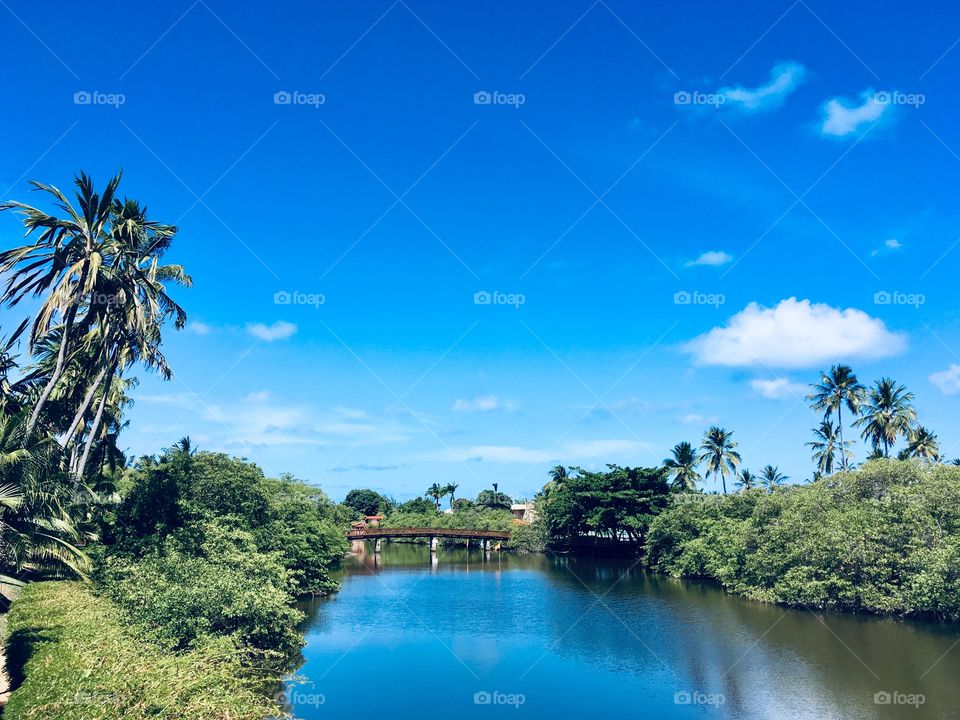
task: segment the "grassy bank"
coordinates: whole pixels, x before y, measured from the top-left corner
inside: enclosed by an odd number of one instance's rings
[[[22,684],[13,693],[3,715],[5,720],[132,720],[166,718],[184,720],[260,720],[276,710],[271,701],[258,691],[265,681],[241,663],[236,645],[226,637],[178,654],[163,650],[131,631],[110,601],[92,593],[88,586],[73,582],[46,582],[28,586],[12,608],[9,617],[7,651],[12,681]]]
[[[726,496],[682,495],[650,523],[646,558],[652,569],[679,577],[715,578],[728,590],[758,600],[789,605],[897,615],[928,616],[954,620],[960,618],[960,467],[910,461],[875,460],[854,471],[839,474],[807,485],[783,488],[773,492],[757,490]]]

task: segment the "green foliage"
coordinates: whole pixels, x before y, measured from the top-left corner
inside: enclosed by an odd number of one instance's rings
[[[512,514],[507,510],[500,508],[490,508],[474,506],[451,513],[437,512],[434,507],[431,512],[409,512],[399,511],[387,517],[381,523],[381,527],[419,527],[511,531],[515,527]]]
[[[176,718],[180,720],[259,720],[280,715],[277,709],[261,690],[270,677],[253,675],[240,661],[244,654],[227,638],[209,641],[188,652],[170,653],[128,631],[123,615],[105,598],[94,595],[86,585],[64,582],[28,585],[10,610],[7,645],[9,664],[14,680],[24,679],[3,710],[5,720],[149,720],[157,718]]]
[[[806,486],[791,486],[774,493],[754,491],[735,496],[682,496],[651,523],[647,544],[648,562],[653,569],[677,576],[696,576],[716,579],[731,590],[759,600],[804,606],[907,615],[927,615],[958,619],[960,613],[960,467],[877,459],[854,471],[826,478]]]
[[[553,544],[561,544],[589,534],[621,539],[625,537],[637,541],[642,538],[651,517],[666,507],[670,493],[664,469],[625,468],[608,464],[609,471],[600,473],[588,472],[575,467],[575,474],[567,476],[559,487],[554,487],[538,506]]]
[[[417,497],[400,504],[396,510],[402,513],[417,514],[434,516],[439,514],[437,509],[435,503],[428,500],[424,497]],[[458,503],[462,501],[459,499],[454,502]]]
[[[495,492],[491,490],[483,490],[477,496],[474,503],[479,506],[494,508],[504,508],[508,511],[512,502],[511,497],[502,492]]]
[[[348,492],[344,499],[343,504],[353,510],[359,516],[367,515],[383,514],[390,511],[394,504],[387,498],[381,494],[371,489],[353,489]]]
[[[545,551],[549,540],[549,536],[546,525],[542,521],[538,520],[530,525],[522,525],[514,524],[512,528],[510,538],[506,545],[506,549],[520,553],[533,553]]]

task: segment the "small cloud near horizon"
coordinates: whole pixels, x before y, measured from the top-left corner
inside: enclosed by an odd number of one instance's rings
[[[297,330],[297,325],[283,321],[277,321],[270,325],[259,323],[247,324],[247,332],[262,341],[269,342],[286,339],[295,334]]]
[[[731,255],[722,251],[708,251],[703,253],[697,258],[686,263],[685,267],[704,266],[711,266],[715,267],[724,265],[729,263],[734,259]]]

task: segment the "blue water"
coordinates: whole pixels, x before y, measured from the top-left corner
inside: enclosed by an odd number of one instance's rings
[[[670,580],[645,573],[629,561],[604,561],[546,556],[499,556],[442,548],[433,560],[425,546],[387,544],[378,559],[368,551],[351,556],[344,569],[340,593],[305,604],[303,664],[287,691],[294,714],[304,720],[384,715],[392,718],[597,717],[640,718],[761,718],[878,720],[882,718],[960,718],[960,645],[960,630],[954,626],[864,618],[790,610],[740,600],[708,585]]]

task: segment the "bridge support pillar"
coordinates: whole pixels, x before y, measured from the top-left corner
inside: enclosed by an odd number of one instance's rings
[[[489,552],[490,550],[490,540],[482,540],[482,545],[484,552]]]
[[[436,553],[438,545],[438,537],[430,537],[430,549],[431,553]]]
[[[375,546],[374,550],[377,555],[381,552],[381,545],[382,541],[379,537],[375,542]]]

